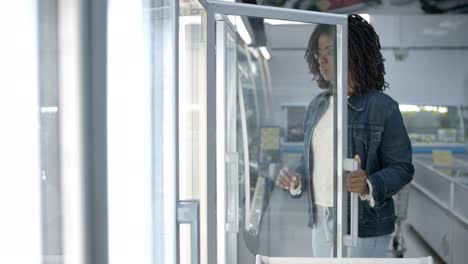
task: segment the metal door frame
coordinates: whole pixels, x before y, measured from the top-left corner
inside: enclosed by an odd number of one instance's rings
[[[347,106],[347,33],[347,16],[300,10],[227,2],[204,0],[198,0],[207,9],[207,131],[216,131],[217,126],[216,111],[219,107],[216,100],[217,96],[216,81],[216,58],[215,54],[216,40],[216,24],[215,14],[261,17],[266,18],[318,24],[329,24],[337,26],[337,97],[337,111],[336,115],[337,125],[335,132],[336,150],[335,170],[339,184],[335,183],[335,193],[340,195],[336,197],[335,238],[334,256],[340,257],[346,255],[343,238],[347,231],[347,216],[347,210],[345,206],[347,202],[347,192],[345,186],[343,166],[343,162],[347,154]],[[208,227],[208,263],[217,263],[217,216],[216,195],[217,189],[216,160],[225,158],[223,153],[217,153],[217,140],[207,139],[207,171],[208,175],[207,188]],[[213,137],[209,133],[206,137]],[[218,131],[215,133],[220,133],[225,131]]]

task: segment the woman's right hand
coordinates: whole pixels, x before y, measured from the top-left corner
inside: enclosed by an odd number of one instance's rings
[[[286,190],[295,189],[298,187],[301,181],[301,176],[297,173],[295,171],[291,170],[286,166],[282,168],[281,168],[277,176],[276,183],[277,186]]]

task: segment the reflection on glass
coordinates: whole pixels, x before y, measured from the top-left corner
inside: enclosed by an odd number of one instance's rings
[[[285,138],[285,142],[289,142],[293,143],[295,142],[299,143],[303,143],[304,139],[304,118],[306,107],[302,105],[301,106],[297,106],[291,105],[293,106],[285,106],[286,116],[286,127],[287,129]]]
[[[169,76],[176,76],[176,70],[174,66],[176,62],[175,52],[177,48],[175,37],[177,33],[174,29],[177,22],[175,18],[176,1],[145,1],[143,7],[143,14],[148,14],[147,24],[152,29],[147,40],[150,44],[147,49],[148,53],[153,54],[151,69],[154,89],[153,102],[155,131],[154,145],[155,161],[152,165],[154,170],[154,184],[156,196],[149,198],[154,201],[152,205],[155,210],[155,239],[153,253],[155,263],[175,263],[177,258],[175,245],[176,237],[176,217],[172,212],[175,203],[176,177],[167,177],[167,175],[176,175],[176,170],[175,166],[176,162],[175,152],[176,138],[176,114],[175,110],[176,98],[176,79]],[[142,5],[135,1],[134,5]]]
[[[200,262],[205,264],[207,256],[207,219],[206,178],[207,172],[206,149],[207,145],[206,116],[206,12],[199,2],[195,0],[180,0],[179,33],[179,99],[179,125],[178,129],[179,135],[179,200],[186,200],[195,199],[200,201]],[[190,263],[190,230],[188,225],[181,225],[179,235],[180,263]]]
[[[52,53],[53,47],[46,51],[46,47],[42,41],[45,21],[41,11],[43,5],[36,1],[23,1],[4,2],[2,6],[4,11],[0,17],[0,31],[4,37],[0,44],[0,97],[2,101],[0,105],[0,118],[2,125],[0,140],[1,179],[0,194],[0,206],[2,210],[2,217],[0,221],[0,263],[43,263],[42,255],[53,254],[59,254],[60,241],[57,240],[57,231],[52,225],[59,212],[57,205],[53,200],[56,193],[53,171],[51,177],[50,186],[46,182],[46,175],[43,173],[47,157],[42,157],[44,147],[48,142],[44,139],[49,139],[53,132],[47,135],[41,130],[46,114],[39,115],[41,106],[55,106],[53,100],[45,102],[44,97],[49,92],[45,88],[44,76],[40,74],[46,61],[54,59],[47,56]],[[53,147],[46,151],[53,155]],[[49,226],[50,232],[43,229]],[[55,121],[52,116],[48,121]]]
[[[58,53],[56,39],[58,35],[57,14],[53,6],[47,6],[50,8],[40,8],[40,21],[51,21],[51,23],[39,23],[40,29],[39,46],[41,50],[40,59],[40,72],[41,76],[39,105],[40,103],[40,140],[41,174],[42,240],[42,247],[43,261],[47,263],[52,261],[61,262],[63,258],[63,245],[62,240],[63,234],[62,230],[63,212],[61,185],[60,162],[59,104],[59,98],[57,65],[54,64]],[[43,52],[49,47],[50,52]]]
[[[42,193],[42,208],[43,212],[42,219],[44,233],[43,242],[43,253],[47,261],[58,260],[62,259],[62,230],[62,221],[60,176],[58,130],[58,111],[41,111],[41,134],[40,132],[41,142],[41,154],[42,158],[41,163]],[[58,103],[56,86],[51,86],[56,89],[51,89],[47,92],[42,93],[41,105],[46,105],[53,102]],[[41,110],[47,109],[47,107],[41,107]]]

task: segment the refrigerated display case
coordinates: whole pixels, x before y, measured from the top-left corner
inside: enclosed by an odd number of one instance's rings
[[[449,150],[455,153],[466,153],[466,147],[467,137],[466,128],[468,124],[466,106],[441,106],[419,105],[400,105],[400,109],[402,113],[403,119],[413,146],[413,153],[431,153],[432,150],[443,149]]]
[[[468,257],[468,252],[462,248],[468,244],[468,205],[466,202],[468,199],[468,163],[465,155],[455,155],[449,159],[449,162],[438,162],[433,155],[424,154],[414,155],[415,174],[410,186],[411,190],[409,202],[408,215],[408,222],[442,259],[448,263],[463,263]]]

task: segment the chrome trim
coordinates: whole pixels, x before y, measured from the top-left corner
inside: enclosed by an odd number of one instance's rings
[[[350,234],[344,236],[344,245],[350,247],[357,247],[358,231],[359,212],[358,214],[359,207],[358,200],[359,199],[358,194],[354,193],[351,193],[351,201],[350,228],[351,226]],[[344,170],[347,171],[355,171],[359,169],[357,161],[353,159],[345,159],[344,162]]]
[[[338,111],[343,112],[343,116],[338,115],[338,123],[339,131],[337,132],[338,138],[337,151],[337,175],[342,175],[342,161],[346,154],[346,140],[347,132],[346,105],[347,77],[343,72],[347,73],[347,37],[345,33],[347,30],[347,16],[307,11],[246,4],[216,1],[206,0],[207,4],[208,30],[208,62],[208,81],[208,96],[207,100],[208,104],[208,126],[207,131],[212,131],[216,128],[215,111],[216,88],[215,46],[215,14],[260,17],[296,21],[310,23],[330,24],[335,25],[342,29],[340,35],[338,36],[341,40],[338,47],[344,48],[337,61],[345,60],[344,63],[339,63],[338,78],[338,89],[344,93],[338,92]],[[215,204],[210,203],[215,201],[216,179],[216,162],[212,162],[216,157],[216,144],[212,141],[208,140],[208,187],[208,225],[209,227],[208,232],[213,229],[218,229],[210,224],[210,218],[216,220]],[[216,245],[208,246],[209,250],[209,263],[216,263],[216,249]],[[215,242],[216,233],[214,236],[208,235],[209,244]],[[342,236],[337,239],[341,241],[340,248],[342,247]],[[345,129],[343,131],[343,125],[345,125]],[[344,228],[341,224],[339,228]]]
[[[160,78],[156,78],[154,85],[155,92],[152,106],[156,114],[153,114],[153,118],[160,112],[160,122],[156,119],[153,124],[153,132],[157,138],[160,132],[160,139],[155,138],[153,173],[155,186],[162,186],[162,201],[156,197],[153,204],[154,208],[155,230],[153,257],[156,263],[175,263],[178,259],[178,242],[179,234],[177,226],[177,203],[179,196],[179,143],[179,104],[178,100],[179,88],[179,62],[179,1],[169,1],[165,0],[155,4],[162,6],[162,14],[158,17],[154,18],[151,12],[151,27],[155,26],[152,41],[162,39],[160,56],[155,56],[156,60],[153,64],[152,71],[161,71]],[[157,168],[161,168],[161,174],[158,175]]]
[[[344,25],[347,21],[347,17],[344,15],[339,15],[321,12],[309,11],[276,7],[239,3],[228,2],[220,1],[206,0],[209,6],[217,13],[229,15],[246,16],[268,18],[301,22],[337,25]],[[311,17],[315,17],[312,20]]]
[[[59,34],[59,63],[60,67],[59,76],[59,103],[60,149],[61,157],[60,161],[61,171],[63,206],[63,250],[65,263],[108,263],[107,192],[107,89],[107,0],[101,0],[64,0],[58,2]]]
[[[207,216],[207,226],[206,228],[207,232],[206,236],[207,240],[207,263],[217,263],[217,237],[216,184],[217,180],[216,167],[216,160],[220,158],[219,153],[216,153],[217,148],[217,144],[216,140],[212,140],[212,134],[209,132],[215,132],[217,127],[216,113],[217,111],[216,101],[217,97],[216,80],[216,28],[215,11],[212,5],[208,2],[206,7],[207,31],[207,59],[206,63],[207,71],[207,82],[206,93],[207,111],[206,122],[207,126],[206,130],[207,132],[206,137],[207,147],[206,151],[207,155],[207,180],[206,184],[207,190],[206,202]],[[221,159],[224,159],[224,155],[222,154]]]
[[[226,148],[226,132],[230,132],[225,129],[226,121],[225,94],[226,90],[226,55],[225,48],[226,44],[225,33],[225,22],[221,20],[215,22],[216,24],[216,85],[217,89],[216,108],[216,126],[217,156],[216,160],[217,176],[217,180],[216,184],[217,188],[216,194],[217,198],[217,241],[218,239],[217,248],[218,263],[224,263],[226,254],[226,233],[225,226],[227,227],[226,214],[227,210],[226,205],[226,196],[228,192],[228,183],[227,178],[229,175],[226,168],[229,161]]]
[[[348,134],[347,123],[347,89],[348,66],[347,62],[348,54],[347,47],[348,49],[347,28],[347,17],[344,15],[344,23],[336,26],[337,44],[337,111],[336,150],[336,159],[337,178],[335,191],[338,195],[335,215],[336,239],[336,246],[334,249],[334,257],[346,257],[346,251],[344,243],[344,237],[347,232],[347,193],[345,174],[343,161],[347,156],[347,138]]]

